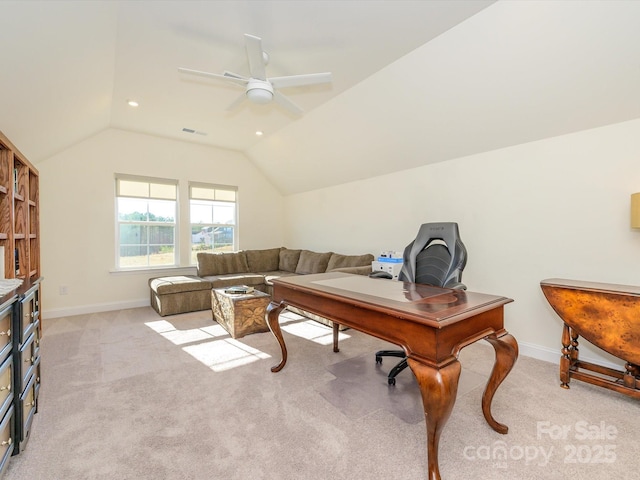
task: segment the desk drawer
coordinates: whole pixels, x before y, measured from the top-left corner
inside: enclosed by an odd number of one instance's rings
[[[12,405],[0,423],[0,475],[1,477],[14,450],[15,438],[14,440],[15,432],[15,411]]]

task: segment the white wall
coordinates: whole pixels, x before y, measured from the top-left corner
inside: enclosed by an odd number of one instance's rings
[[[179,180],[179,197],[188,200],[188,180],[239,186],[239,245],[241,249],[279,246],[283,244],[283,198],[245,156],[237,152],[114,129],[108,129],[39,164],[40,180],[42,272],[45,278],[43,285],[43,318],[147,305],[149,301],[148,278],[164,275],[168,273],[112,273],[115,265],[114,173],[143,175]],[[189,241],[190,231],[181,231],[180,240],[184,244]],[[188,202],[183,202],[180,215],[188,219]],[[68,286],[68,295],[59,295],[59,286]],[[188,266],[189,258],[185,255],[180,265]],[[194,273],[195,268],[186,268],[183,273]]]
[[[556,277],[624,284],[640,285],[640,232],[629,227],[630,194],[640,190],[640,119],[623,123],[466,157],[361,181],[290,196],[285,198],[286,244],[295,247],[356,253],[401,250],[414,238],[420,224],[435,221],[457,221],[470,257],[462,278],[470,290],[512,297],[516,301],[506,306],[506,327],[519,341],[522,353],[557,362],[560,346],[561,322],[547,303],[538,283],[545,278]],[[587,356],[614,361],[613,357],[585,347]],[[402,135],[398,134],[395,141],[402,142]]]

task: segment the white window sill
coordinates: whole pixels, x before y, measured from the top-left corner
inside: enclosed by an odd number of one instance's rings
[[[190,265],[188,266],[171,266],[149,267],[122,269],[115,268],[109,271],[110,274],[119,275],[123,274],[125,275],[132,274],[136,275],[145,274],[152,274],[160,276],[167,274],[169,275],[182,274],[196,275],[196,265]]]

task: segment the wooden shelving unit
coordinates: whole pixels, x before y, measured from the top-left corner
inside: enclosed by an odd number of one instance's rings
[[[0,253],[0,279],[23,279],[22,284],[13,291],[0,296],[0,475],[1,478],[11,456],[19,454],[25,448],[30,437],[32,422],[37,411],[40,385],[40,339],[42,331],[40,317],[40,288],[41,277],[39,231],[39,182],[38,171],[10,141],[0,131],[0,246],[4,253]]]
[[[26,280],[34,280],[40,277],[39,212],[39,180],[38,171],[10,141],[5,135],[0,132],[0,245],[4,250],[4,268],[0,273],[5,278],[20,278]]]

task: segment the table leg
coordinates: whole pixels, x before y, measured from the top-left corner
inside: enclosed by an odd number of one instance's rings
[[[452,411],[456,398],[461,366],[458,360],[454,358],[451,362],[443,367],[438,368],[421,363],[409,356],[408,363],[416,378],[421,391],[426,422],[427,434],[428,468],[428,480],[440,480],[438,460],[438,446],[441,433]]]
[[[508,334],[498,337],[495,333],[485,338],[494,348],[496,356],[494,366],[484,392],[482,400],[482,409],[486,420],[491,427],[499,433],[504,434],[508,433],[508,427],[496,421],[491,414],[491,404],[496,390],[506,377],[513,367],[518,355],[518,345],[514,337]]]
[[[272,302],[267,306],[266,313],[266,320],[270,330],[277,340],[281,348],[281,353],[282,359],[278,365],[271,367],[271,371],[275,373],[281,370],[285,366],[287,359],[287,351],[279,323],[279,315],[286,305],[283,303],[277,304]]]
[[[562,355],[560,361],[560,379],[562,388],[569,389],[570,375],[569,371],[571,366],[571,343],[570,330],[568,325],[564,324],[561,338],[562,348]]]
[[[625,363],[625,372],[623,376],[623,383],[625,387],[632,389],[636,389],[640,388],[640,384],[638,381],[640,374],[640,367],[629,362]]]
[[[332,322],[333,334],[333,352],[339,352],[339,345],[338,347],[339,341],[339,329],[340,325],[336,322]]]

